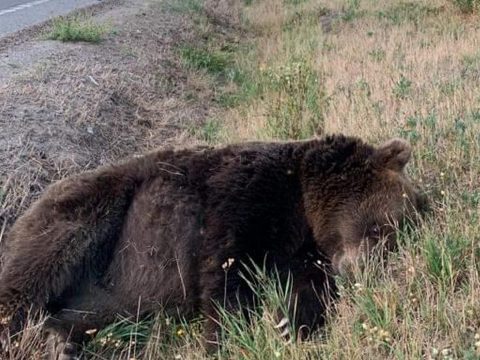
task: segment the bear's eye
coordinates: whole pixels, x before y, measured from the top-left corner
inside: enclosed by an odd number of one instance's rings
[[[379,238],[381,234],[381,231],[380,226],[376,225],[370,227],[367,233],[368,237],[377,238]]]

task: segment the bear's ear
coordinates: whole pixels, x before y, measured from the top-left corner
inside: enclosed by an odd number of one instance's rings
[[[410,144],[404,140],[399,138],[395,138],[386,142],[382,145],[377,148],[374,153],[372,157],[372,161],[375,166],[384,168],[396,171],[401,172],[410,159],[412,151]]]

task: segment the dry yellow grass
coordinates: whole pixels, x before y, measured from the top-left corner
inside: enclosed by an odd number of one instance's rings
[[[402,0],[270,0],[246,2],[177,0],[174,7],[188,13],[197,25],[191,41],[200,50],[182,52],[184,65],[189,66],[187,91],[197,88],[197,101],[208,102],[207,94],[226,106],[216,108],[214,118],[191,132],[201,140],[211,143],[222,143],[245,140],[311,136],[317,134],[340,132],[361,137],[377,144],[392,136],[407,138],[416,150],[409,171],[429,195],[433,211],[418,229],[401,232],[400,247],[385,267],[373,264],[352,283],[341,287],[341,297],[325,331],[309,343],[286,343],[275,330],[270,316],[279,293],[273,284],[267,284],[265,304],[251,324],[233,315],[225,315],[225,344],[217,358],[227,359],[480,359],[480,39],[480,16],[462,14],[452,3],[445,0],[406,1]],[[84,352],[90,358],[203,359],[198,322],[182,324],[159,315],[150,331],[150,323],[121,323],[103,331]],[[109,333],[120,342],[118,346],[101,346]],[[131,334],[139,335],[147,345],[136,348]]]
[[[240,52],[236,61],[263,82],[261,74],[292,64],[292,59],[301,58],[317,73],[320,86],[328,101],[322,104],[322,125],[316,133],[340,132],[365,138],[375,143],[393,136],[401,136],[411,141],[415,148],[415,157],[409,170],[429,195],[433,206],[431,216],[416,233],[406,235],[399,253],[393,256],[387,268],[360,274],[356,286],[346,288],[324,338],[313,343],[283,348],[280,358],[297,359],[318,357],[332,359],[435,359],[480,359],[480,289],[479,272],[480,250],[480,135],[480,24],[478,15],[464,15],[451,2],[435,0],[414,2],[396,1],[273,1],[252,2],[243,9],[249,28],[256,35],[252,41],[256,54],[252,59]],[[278,89],[267,86],[253,99],[227,110],[225,115],[227,132],[223,142],[270,138],[271,134],[265,130],[279,97]],[[273,358],[276,352],[268,353],[259,345],[259,352],[266,358]],[[259,358],[251,354],[232,358]]]

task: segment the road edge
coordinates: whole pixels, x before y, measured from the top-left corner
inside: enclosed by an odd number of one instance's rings
[[[50,19],[34,25],[25,28],[16,32],[0,37],[0,53],[4,52],[10,48],[27,42],[35,39],[51,25],[55,19],[72,17],[84,14],[87,14],[93,16],[120,5],[124,4],[126,0],[106,0],[99,3],[90,5],[72,11],[64,15],[56,16]]]

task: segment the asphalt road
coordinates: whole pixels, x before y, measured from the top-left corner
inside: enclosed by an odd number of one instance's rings
[[[17,31],[29,26],[40,23],[52,17],[66,14],[71,11],[82,7],[101,2],[101,0],[0,0],[0,37]]]

